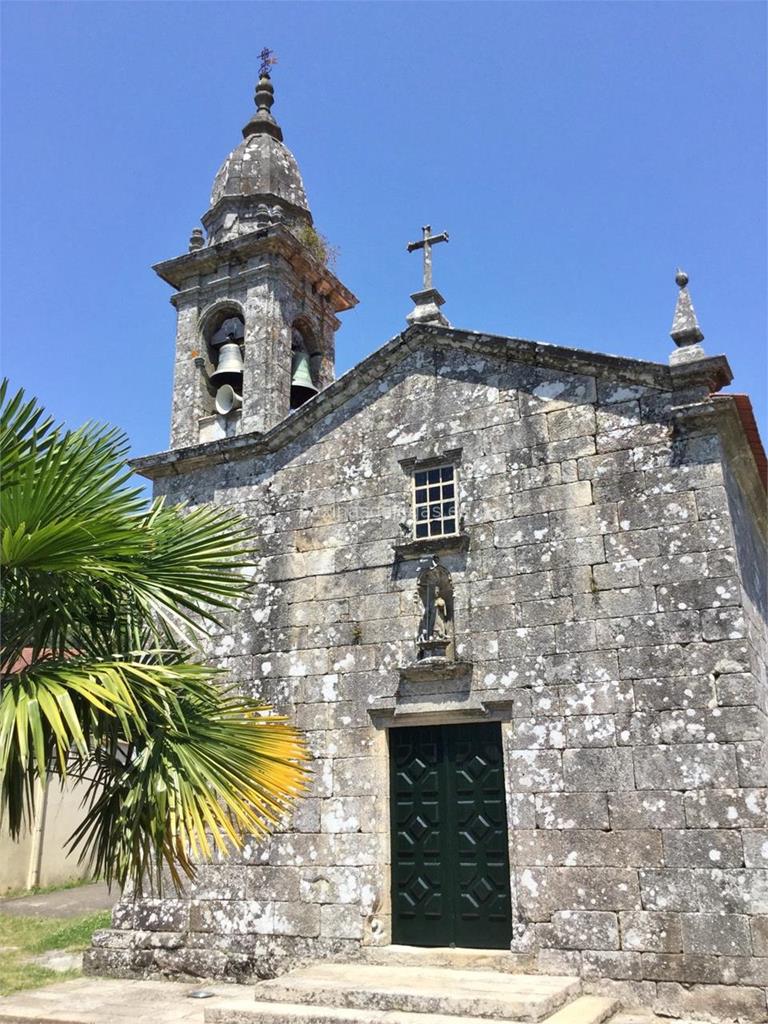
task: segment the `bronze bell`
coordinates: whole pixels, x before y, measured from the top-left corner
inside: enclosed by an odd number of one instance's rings
[[[219,347],[217,366],[210,376],[211,382],[218,387],[224,384],[230,384],[236,389],[241,384],[244,364],[240,345],[235,341],[227,341]]]
[[[218,414],[225,416],[232,412],[241,408],[242,404],[242,395],[238,394],[230,384],[225,384],[218,388],[215,398],[215,409]]]
[[[310,360],[308,354],[301,349],[293,352],[291,389],[290,396],[291,408],[296,409],[318,393],[318,389],[312,379],[310,371]]]

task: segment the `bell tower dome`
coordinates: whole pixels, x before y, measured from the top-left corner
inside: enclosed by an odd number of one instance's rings
[[[193,230],[187,253],[153,267],[176,291],[171,300],[178,312],[171,445],[175,449],[242,433],[266,432],[334,380],[335,333],[340,325],[337,315],[358,302],[329,269],[327,246],[315,229],[296,159],[283,142],[283,132],[273,116],[274,91],[266,60],[255,91],[256,111],[243,129],[243,140],[227,157],[214,179],[210,207],[202,216],[203,229]]]

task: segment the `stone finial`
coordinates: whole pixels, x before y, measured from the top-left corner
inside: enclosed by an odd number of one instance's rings
[[[198,228],[193,228],[188,245],[188,251],[192,252],[203,248],[205,243],[202,229]]]
[[[257,108],[256,112],[242,130],[243,136],[247,138],[252,135],[261,134],[268,134],[279,141],[283,141],[283,132],[270,112],[274,101],[274,90],[269,73],[263,67],[256,87],[254,99]]]
[[[689,362],[702,358],[707,358],[700,344],[704,337],[699,325],[690,295],[687,289],[689,279],[687,274],[678,268],[675,276],[675,280],[680,290],[678,296],[670,334],[678,348],[670,355],[670,364],[675,364]]]

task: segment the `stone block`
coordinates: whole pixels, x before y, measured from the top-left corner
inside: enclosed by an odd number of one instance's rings
[[[737,789],[721,790],[713,789],[685,793],[684,799],[686,825],[690,828],[720,829],[729,828],[757,828],[768,825],[768,789]]]
[[[366,832],[364,833],[341,833],[329,837],[328,863],[340,866],[373,866],[384,862],[389,853],[388,834]],[[375,827],[375,822],[370,822],[369,827]]]
[[[620,913],[621,943],[623,949],[641,952],[676,953],[683,952],[680,915],[672,913],[641,911],[629,911]]]
[[[672,867],[741,867],[744,863],[741,837],[737,832],[715,829],[686,829],[663,831],[664,863]]]
[[[651,646],[631,647],[618,651],[620,677],[626,679],[650,679],[675,675],[690,675],[690,663],[685,650],[680,644],[660,644]]]
[[[348,833],[355,833],[363,831],[370,821],[375,820],[375,812],[376,796],[342,796],[329,799],[322,801],[321,810],[322,831],[329,834]]]
[[[212,933],[219,935],[270,934],[273,927],[272,903],[243,900],[234,901],[230,900],[222,901],[218,900],[204,901],[192,900],[188,907],[190,931]]]
[[[691,955],[714,954],[722,956],[749,956],[751,952],[751,942],[748,916],[723,913],[719,914],[702,913],[690,914],[683,913],[681,919],[684,952]]]
[[[518,571],[522,573],[548,570],[553,568],[595,564],[605,561],[605,554],[602,536],[585,536],[566,539],[557,539],[536,544],[519,546],[516,554]]]
[[[516,830],[510,840],[510,852],[512,863],[517,865],[560,866],[574,867],[578,866],[611,867],[660,866],[662,862],[662,847],[660,835],[655,831],[608,832],[582,829],[560,831],[537,829],[532,831]]]
[[[693,494],[684,493],[668,495],[648,495],[628,501],[619,501],[618,506],[618,514],[621,530],[645,529],[649,523],[656,525],[684,522],[694,522],[697,518],[696,503]]]
[[[506,800],[508,823],[510,829],[532,829],[536,827],[536,806],[535,802],[537,798],[532,792],[518,793],[508,792]]]
[[[701,614],[702,632],[703,638],[708,641],[713,641],[729,639],[739,639],[747,636],[748,627],[746,618],[742,610],[736,606],[723,609],[711,608],[703,610]]]
[[[585,502],[583,507],[565,507],[559,510],[550,510],[549,522],[552,539],[585,538],[591,536],[610,534],[618,529],[618,523],[615,505],[610,503],[604,504],[592,504]],[[583,482],[577,486],[584,486]]]
[[[656,594],[653,588],[632,587],[623,589],[602,590],[584,595],[582,601],[576,605],[576,617],[595,619],[610,618],[653,614],[657,608]]]
[[[566,744],[564,722],[562,718],[546,718],[538,717],[527,719],[515,719],[511,724],[511,728],[509,732],[509,742],[514,749],[532,749],[563,748]]]
[[[301,902],[323,904],[359,904],[365,869],[349,866],[341,867],[335,866],[302,868],[301,875],[299,898]]]
[[[719,608],[731,605],[738,605],[741,600],[740,586],[735,578],[724,577],[711,580],[694,580],[683,583],[674,583],[659,585],[656,589],[659,611],[666,611]]]
[[[716,700],[714,683],[710,677],[695,677],[676,676],[664,679],[652,678],[635,680],[633,686],[635,705],[638,711],[696,708],[712,707]]]
[[[607,795],[603,793],[583,793],[543,793],[535,795],[535,826],[540,829],[560,829],[564,830],[577,829],[608,829],[609,824]],[[520,827],[534,827],[530,825]]]
[[[582,955],[582,976],[586,979],[598,979],[607,978],[640,982],[643,978],[641,954],[627,951],[601,951],[585,950]]]
[[[738,780],[734,747],[712,743],[668,746],[643,747],[633,748],[634,772],[637,789],[663,790],[672,783],[678,788],[687,790],[705,788],[738,788]]]
[[[567,746],[575,748],[596,747],[610,747],[616,745],[615,724],[615,717],[611,715],[591,715],[589,716],[571,716],[566,721]]]
[[[659,557],[646,559],[641,562],[640,571],[641,580],[644,585],[664,585],[702,579],[708,575],[707,554],[703,552],[687,552],[672,554],[665,554]]]
[[[519,909],[531,922],[547,922],[556,910],[614,911],[640,909],[640,898],[637,870],[605,867],[598,870],[590,867],[526,867],[513,871]]]
[[[633,709],[633,694],[631,684],[625,680],[618,680],[606,672],[601,680],[594,681],[577,669],[571,676],[582,680],[578,682],[565,683],[560,686],[560,697],[562,710],[565,717],[612,714]]]
[[[132,925],[135,929],[160,932],[183,931],[190,926],[190,904],[185,900],[161,899],[142,899],[135,902]]]
[[[750,673],[721,674],[716,681],[717,704],[721,706],[737,706],[750,705],[761,706],[761,695],[758,690],[756,678]]]
[[[768,915],[754,916],[750,920],[750,926],[752,946],[752,951],[754,956],[768,958]]]
[[[300,869],[286,866],[281,867],[265,866],[249,866],[245,868],[246,900],[262,903],[275,900],[285,902],[295,901],[299,899]]]
[[[607,534],[604,539],[606,557],[612,561],[640,560],[657,556],[660,549],[659,530],[651,527],[646,528]]]
[[[676,982],[658,982],[656,998],[652,1005],[653,1011],[659,1014],[677,1017],[681,1016],[719,1020],[734,1020],[754,1022],[764,1024],[766,1017],[766,1001],[764,992],[758,987],[740,985],[696,984],[686,985]]]
[[[682,794],[668,790],[664,791],[625,792],[608,795],[611,828],[624,830],[631,829],[666,828],[684,827],[683,799]]]
[[[679,869],[665,868],[661,870],[651,869],[643,869],[638,872],[639,883],[642,900],[642,909],[649,911],[666,912],[695,912],[699,910],[701,901],[697,885],[699,873],[689,869]]]
[[[744,865],[749,868],[768,868],[768,829],[746,829],[742,833],[744,852]]]
[[[633,769],[631,751],[619,749],[595,748],[586,748],[563,751],[563,776],[565,789],[571,792],[632,790],[634,786]]]
[[[320,933],[323,938],[361,940],[363,936],[363,920],[357,907],[326,905],[320,908]]]
[[[558,750],[513,750],[508,753],[508,768],[509,784],[512,791],[519,792],[554,792],[563,790],[563,772],[561,754]]]
[[[592,405],[579,405],[560,410],[547,413],[547,424],[550,441],[555,441],[573,437],[595,434],[596,426],[595,412]]]
[[[555,634],[556,649],[558,653],[564,653],[571,655],[575,653],[593,650],[597,645],[595,624],[591,622],[567,622],[556,625]]]
[[[618,918],[614,912],[570,911],[566,910],[553,913],[550,923],[537,926],[536,933],[537,938],[543,947],[577,950],[617,950],[619,946]]]
[[[571,597],[561,597],[542,600],[525,602],[520,609],[520,624],[524,627],[543,625],[559,623],[571,620],[574,614],[573,609],[573,603]]]
[[[695,872],[695,883],[699,906],[704,911],[712,913],[755,914],[768,914],[768,869],[723,869],[699,870]]]
[[[735,744],[738,772],[739,785],[746,788],[759,787],[764,787],[768,785],[768,752],[764,740]]]
[[[512,495],[512,504],[515,516],[525,516],[560,509],[564,509],[590,505],[592,501],[592,489],[590,481],[578,481],[573,483],[556,485],[518,492]]]
[[[593,575],[594,582],[599,590],[612,589],[621,589],[640,586],[640,572],[637,562],[633,560],[629,561],[609,562],[603,565],[594,566]]]
[[[306,938],[318,937],[320,931],[320,906],[313,904],[290,902],[283,903],[275,902],[274,907],[273,934],[277,935],[298,936]]]

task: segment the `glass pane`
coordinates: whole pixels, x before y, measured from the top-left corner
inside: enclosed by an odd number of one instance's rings
[[[428,523],[417,523],[416,528],[416,537],[419,538],[428,536],[429,527]]]
[[[439,535],[442,533],[442,525],[441,521],[438,520],[430,522],[430,536]]]
[[[455,517],[456,511],[456,507],[454,502],[444,502],[443,505],[443,515],[447,517]]]
[[[440,469],[433,469],[428,471],[428,479],[430,484],[437,483],[440,481]]]
[[[429,506],[429,511],[430,519],[439,519],[441,516],[441,506],[438,504]]]
[[[443,485],[443,497],[447,499],[448,498],[454,498],[454,483]]]
[[[421,488],[416,490],[415,495],[415,499],[417,503],[425,503],[427,500],[427,488]]]
[[[455,519],[445,519],[444,522],[444,530],[446,534],[456,533],[456,528]]]
[[[441,468],[441,475],[443,481],[453,481],[454,466],[446,466]]]
[[[415,475],[415,483],[417,487],[426,485],[427,481],[427,472],[416,472]]]
[[[434,486],[429,488],[429,501],[439,501],[441,496],[439,486]]]
[[[420,520],[428,519],[428,505],[424,505],[417,507],[416,512],[416,518]]]

